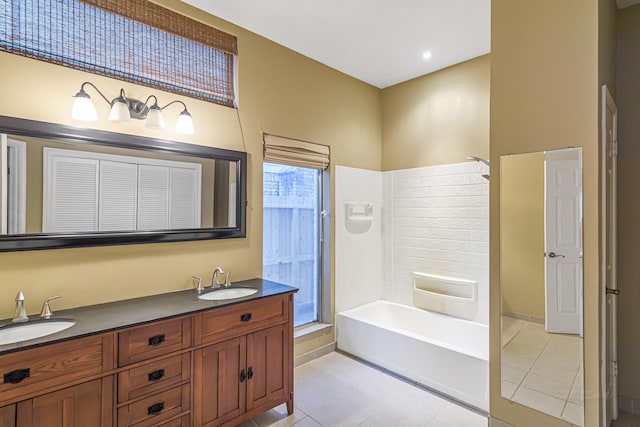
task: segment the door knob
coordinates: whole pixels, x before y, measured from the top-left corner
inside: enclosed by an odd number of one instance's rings
[[[554,258],[559,257],[565,258],[565,256],[560,254],[556,254],[555,252],[550,252],[546,255],[550,258]]]

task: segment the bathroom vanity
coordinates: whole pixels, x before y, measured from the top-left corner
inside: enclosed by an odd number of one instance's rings
[[[259,289],[254,295],[237,299],[211,301],[198,299],[196,291],[190,290],[56,312],[54,317],[74,318],[76,325],[62,332],[26,342],[0,346],[0,368],[3,379],[0,389],[0,427],[53,426],[164,426],[233,426],[285,402],[288,412],[293,413],[293,296],[295,288],[259,279],[253,279],[236,284]]]

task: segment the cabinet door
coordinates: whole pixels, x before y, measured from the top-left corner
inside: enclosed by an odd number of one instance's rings
[[[269,405],[273,402],[280,403],[289,391],[288,387],[289,358],[285,353],[288,347],[287,323],[254,333],[247,336],[247,370],[248,374],[247,387],[247,411],[263,405]]]
[[[8,405],[0,408],[0,427],[16,427],[16,417],[15,419],[16,411],[16,405]]]
[[[78,427],[97,426],[108,427],[112,425],[113,377],[107,377],[64,389],[18,403],[16,427]]]
[[[243,413],[245,409],[246,373],[246,337],[240,337],[209,346],[195,351],[195,360],[193,380],[194,386],[194,425],[206,427],[219,425],[236,417]]]

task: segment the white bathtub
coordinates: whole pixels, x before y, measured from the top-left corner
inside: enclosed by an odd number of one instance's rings
[[[488,349],[489,343],[488,326],[481,324],[390,302],[380,300],[342,312],[337,314],[337,345],[339,349],[396,373],[411,380],[441,392],[467,404],[488,412],[489,402]]]

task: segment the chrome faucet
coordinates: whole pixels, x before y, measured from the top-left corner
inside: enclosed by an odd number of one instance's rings
[[[25,322],[29,320],[24,305],[25,299],[24,295],[21,290],[16,296],[15,300],[16,302],[15,313],[12,322],[16,323]]]
[[[40,317],[45,319],[49,319],[52,315],[53,314],[50,308],[49,301],[60,298],[60,297],[61,296],[57,295],[56,296],[52,296],[45,299],[41,310]]]
[[[224,270],[220,267],[218,267],[214,270],[212,278],[211,285],[212,288],[219,287],[221,286],[218,281],[218,274],[224,274]]]

